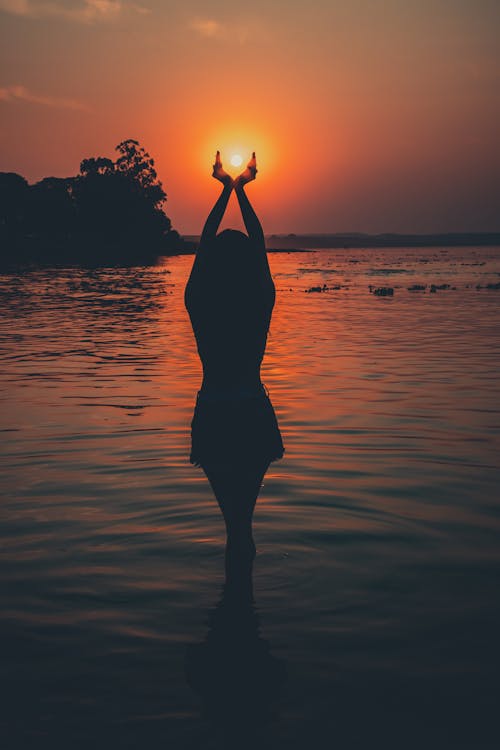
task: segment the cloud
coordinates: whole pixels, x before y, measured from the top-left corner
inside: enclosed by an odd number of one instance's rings
[[[267,43],[269,40],[269,32],[267,27],[257,20],[251,20],[247,19],[243,22],[236,19],[230,23],[225,22],[223,23],[213,18],[196,16],[187,23],[189,28],[200,36],[206,39],[212,39],[229,43],[242,45],[248,43]]]
[[[13,14],[20,15],[24,15],[28,14],[28,8],[29,4],[28,0],[0,0],[0,9]]]
[[[73,99],[48,96],[34,93],[24,86],[20,85],[10,85],[12,86],[0,87],[0,101],[5,102],[11,102],[19,100],[39,105],[57,108],[80,111],[87,111],[88,107],[80,101]]]
[[[143,6],[131,3],[125,3],[120,0],[82,0],[78,6],[71,8],[64,7],[60,2],[31,0],[0,0],[0,10],[15,15],[28,18],[37,18],[50,16],[63,18],[82,23],[90,23],[115,19],[127,10],[142,14],[149,13],[149,9]]]
[[[207,37],[213,37],[223,35],[225,30],[221,23],[211,19],[194,18],[190,24],[191,29],[197,32],[202,36]]]
[[[135,4],[128,4],[127,7],[139,14],[146,15],[148,15],[152,13],[151,9],[147,7]]]
[[[88,21],[111,18],[115,17],[122,12],[122,2],[119,0],[85,0],[84,6],[80,9],[76,8],[73,12],[81,15],[81,20]]]

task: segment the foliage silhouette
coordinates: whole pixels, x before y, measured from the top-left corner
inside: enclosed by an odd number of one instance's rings
[[[167,198],[154,166],[154,161],[137,140],[127,139],[116,146],[118,155],[115,161],[104,157],[92,157],[82,160],[78,176],[65,178],[47,177],[32,185],[16,173],[0,173],[0,236],[3,258],[7,260],[75,262],[88,261],[125,262],[148,262],[158,255],[186,251],[191,249],[172,228],[171,222],[163,208]]]

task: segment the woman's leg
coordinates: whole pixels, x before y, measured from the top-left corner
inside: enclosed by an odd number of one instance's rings
[[[251,466],[243,465],[235,466],[202,466],[205,472],[213,490],[224,518],[227,535],[227,544],[226,551],[237,556],[244,555],[253,557],[255,553],[255,547],[252,535],[252,521],[253,513],[262,482],[269,463]]]

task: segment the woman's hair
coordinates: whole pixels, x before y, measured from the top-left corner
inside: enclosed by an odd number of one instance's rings
[[[248,285],[257,280],[261,265],[256,251],[251,241],[247,235],[237,230],[227,229],[217,235],[205,250],[206,264],[206,271],[212,283],[217,287],[231,285],[244,290]]]

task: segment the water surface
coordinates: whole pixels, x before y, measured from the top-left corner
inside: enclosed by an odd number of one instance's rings
[[[198,747],[245,746],[245,737],[258,747],[375,747],[496,748],[500,549],[499,544],[500,322],[500,248],[395,248],[320,251],[269,255],[278,294],[262,373],[284,434],[285,457],[269,468],[254,517],[258,554],[254,569],[254,605],[235,612],[222,601],[224,527],[203,472],[189,464],[189,429],[201,370],[182,296],[192,257],[175,257],[151,267],[26,269],[0,275],[2,443],[0,558],[4,747]],[[240,650],[255,646],[271,658],[253,677],[265,707],[240,736],[223,738],[232,722],[189,684],[189,654],[211,634],[233,627],[248,634]],[[392,297],[373,294],[378,287],[392,287]],[[234,694],[248,700],[242,685],[234,684]]]

